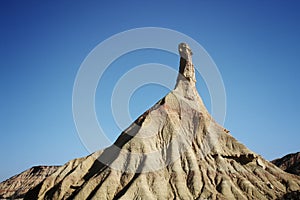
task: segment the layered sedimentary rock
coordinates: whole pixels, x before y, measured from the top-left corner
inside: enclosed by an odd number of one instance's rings
[[[192,52],[187,44],[179,44],[180,61],[179,72],[175,89],[168,94],[142,115],[125,130],[120,135],[116,141],[111,147],[94,153],[86,157],[72,160],[60,167],[56,171],[27,193],[25,199],[164,199],[278,199],[287,194],[297,193],[300,188],[300,177],[285,172],[252,151],[236,140],[228,131],[213,120],[203,103],[195,87],[195,74],[192,59]]]

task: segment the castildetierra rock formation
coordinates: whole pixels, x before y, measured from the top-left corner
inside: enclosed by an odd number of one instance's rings
[[[232,199],[281,199],[287,194],[296,194],[300,187],[300,177],[285,172],[239,143],[228,131],[213,120],[203,103],[195,87],[196,82],[191,50],[187,44],[181,43],[179,47],[180,61],[179,72],[175,89],[168,94],[142,115],[125,130],[121,134],[114,144],[108,148],[94,153],[86,157],[73,160],[58,168],[55,172],[26,194],[25,199],[127,199]]]

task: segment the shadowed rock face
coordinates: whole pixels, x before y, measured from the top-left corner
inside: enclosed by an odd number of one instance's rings
[[[276,159],[272,161],[271,162],[283,170],[289,173],[295,174],[299,176],[300,176],[300,152],[297,153],[289,154],[281,158],[277,159]]]
[[[25,194],[26,193],[31,189],[38,185],[40,183],[47,177],[53,173],[57,168],[58,170],[58,166],[36,166],[27,170],[0,183],[0,198],[4,198],[13,199],[23,198]]]
[[[168,94],[142,115],[120,135],[116,142],[109,148],[96,152],[86,157],[72,160],[60,167],[56,171],[27,193],[24,199],[170,199],[276,199],[281,198],[286,194],[293,194],[300,189],[300,177],[286,173],[247,148],[231,136],[229,132],[214,121],[205,107],[196,89],[194,68],[191,57],[193,51],[185,44],[180,44],[179,51],[181,56],[178,76],[175,89]]]

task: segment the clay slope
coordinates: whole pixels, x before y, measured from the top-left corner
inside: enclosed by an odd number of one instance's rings
[[[289,173],[295,174],[300,176],[300,152],[296,153],[289,154],[281,158],[277,159],[276,159],[272,161],[271,162],[283,170]]]
[[[0,198],[3,199],[14,199],[23,198],[25,194],[26,193],[44,180],[44,179],[50,175],[57,169],[58,169],[58,166],[36,166],[27,170],[0,183]]]
[[[291,193],[300,189],[300,177],[288,174],[250,150],[236,140],[222,127],[212,119],[204,105],[195,87],[195,80],[194,67],[191,60],[191,51],[186,44],[180,44],[179,49],[181,57],[178,77],[175,89],[158,102],[141,116],[127,129],[122,133],[114,144],[108,148],[83,158],[72,160],[60,168],[36,187],[27,193],[25,199],[137,199],[262,199],[278,199],[287,193]]]

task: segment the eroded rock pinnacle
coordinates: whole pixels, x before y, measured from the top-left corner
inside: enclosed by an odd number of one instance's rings
[[[193,54],[191,49],[188,44],[184,43],[180,43],[178,47],[179,52],[180,56],[180,64],[179,73],[185,78],[189,81],[194,82],[196,82],[194,66],[192,62],[192,56]]]

